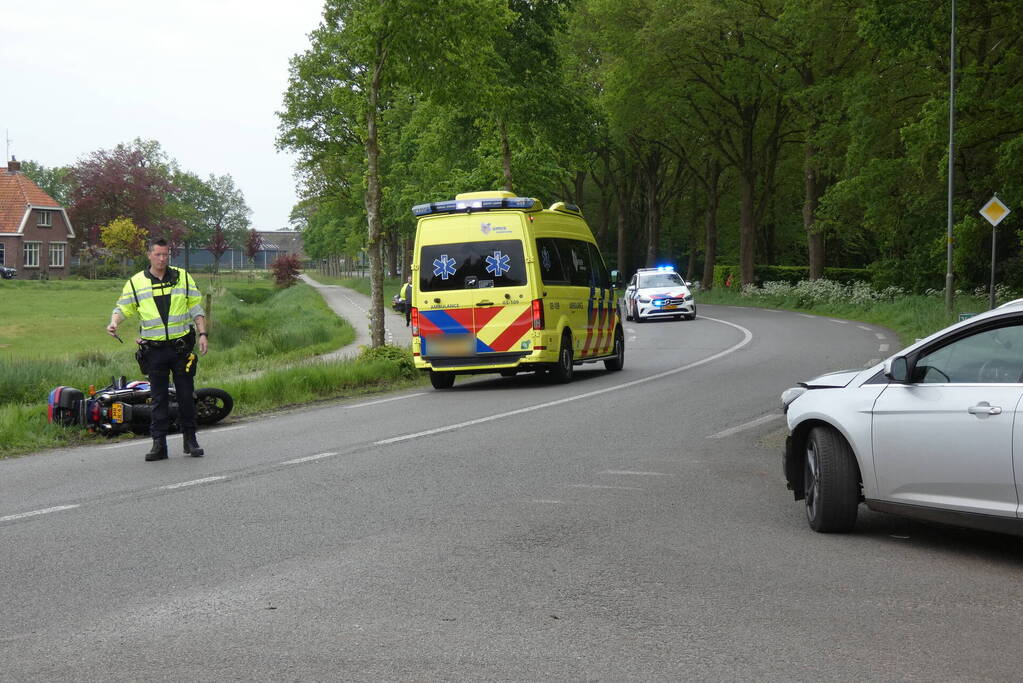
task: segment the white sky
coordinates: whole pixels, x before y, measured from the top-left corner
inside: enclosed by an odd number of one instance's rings
[[[155,139],[180,166],[201,176],[231,174],[252,210],[252,226],[263,231],[284,228],[296,196],[292,173],[293,155],[276,152],[277,117],[287,82],[289,58],[308,47],[308,35],[319,23],[323,0],[290,0],[286,3],[245,0],[30,0],[0,0],[0,152],[7,153],[6,136],[11,138],[10,152],[20,160],[33,160],[48,166],[70,165],[96,149],[109,149],[137,138]]]

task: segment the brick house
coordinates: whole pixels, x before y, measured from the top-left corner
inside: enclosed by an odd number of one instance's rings
[[[66,277],[70,271],[70,241],[76,237],[66,212],[55,200],[21,172],[21,163],[12,159],[5,170],[0,170],[0,264],[18,269],[18,278],[33,279],[44,277],[59,279]]]

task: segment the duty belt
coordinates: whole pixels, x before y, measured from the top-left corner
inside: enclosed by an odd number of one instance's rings
[[[161,348],[170,347],[180,350],[184,349],[186,345],[184,336],[183,337],[170,340],[150,340],[142,339],[139,343],[141,347]]]

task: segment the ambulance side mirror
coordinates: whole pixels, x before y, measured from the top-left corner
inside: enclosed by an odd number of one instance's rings
[[[620,272],[617,270],[611,270],[610,275],[611,283],[614,288],[618,289],[622,288],[622,281]]]

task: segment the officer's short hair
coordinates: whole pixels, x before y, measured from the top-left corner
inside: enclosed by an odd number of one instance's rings
[[[155,239],[150,240],[148,247],[148,252],[151,252],[155,246],[161,246],[165,247],[170,246],[168,242],[164,237],[160,237]]]

